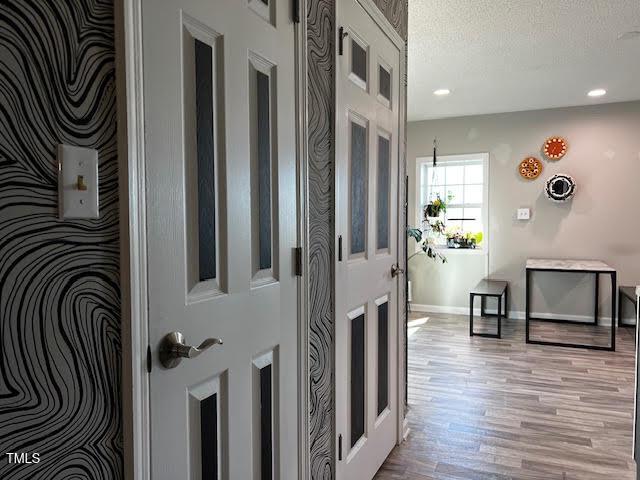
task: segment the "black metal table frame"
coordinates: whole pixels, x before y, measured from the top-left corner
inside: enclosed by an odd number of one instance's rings
[[[508,285],[500,295],[483,294],[475,293],[470,293],[470,336],[476,336],[492,338],[501,338],[501,321],[503,317],[502,312],[502,308],[503,296],[504,298],[504,312],[506,317],[508,314]],[[497,334],[487,333],[476,333],[473,328],[474,314],[474,303],[476,295],[481,297],[481,317],[497,317]],[[485,308],[486,297],[496,298],[498,301],[497,313],[486,313]]]
[[[616,279],[617,275],[615,270],[610,271],[581,269],[564,269],[542,268],[534,268],[526,267],[525,290],[525,309],[526,331],[526,343],[531,344],[545,345],[562,347],[581,348],[597,350],[615,351],[616,323],[616,309],[617,292]],[[594,323],[588,323],[577,320],[537,318],[531,316],[530,307],[531,302],[530,295],[531,276],[534,272],[547,272],[586,273],[595,275],[595,290]],[[560,323],[567,323],[597,325],[599,324],[599,282],[601,274],[607,274],[611,276],[611,307],[612,315],[611,322],[610,341],[609,346],[605,346],[585,344],[577,344],[530,339],[530,320]]]
[[[627,298],[629,302],[631,302],[634,306],[634,310],[637,318],[637,313],[638,307],[637,302],[637,298],[631,298],[622,292],[622,286],[618,291],[618,314],[617,312],[618,327],[623,327],[636,328],[636,323],[623,323],[622,316],[622,304],[623,298]]]

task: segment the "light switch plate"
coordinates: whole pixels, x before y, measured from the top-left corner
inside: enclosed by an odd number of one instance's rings
[[[99,219],[98,150],[60,144],[58,148],[58,168],[59,218],[64,219]]]
[[[530,209],[528,208],[519,208],[517,211],[517,219],[520,220],[529,220],[530,218]]]

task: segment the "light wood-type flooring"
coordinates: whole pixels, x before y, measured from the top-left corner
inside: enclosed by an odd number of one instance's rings
[[[409,347],[409,419],[411,431],[407,440],[393,451],[376,476],[376,480],[490,480],[522,479],[551,480],[635,480],[635,465],[631,456],[632,439],[634,366],[634,329],[619,328],[617,334],[617,352],[611,352],[532,345],[524,343],[524,320],[504,320],[502,339],[469,337],[467,316],[424,314],[411,314]],[[593,327],[552,324],[541,327],[543,336],[564,341],[587,335],[585,330]],[[484,319],[476,324],[481,330]]]

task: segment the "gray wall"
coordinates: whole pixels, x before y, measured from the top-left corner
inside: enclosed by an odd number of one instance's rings
[[[413,283],[413,303],[468,308],[468,289],[483,275],[486,261],[490,276],[510,281],[512,295],[511,310],[524,311],[524,264],[527,257],[580,258],[605,260],[617,269],[619,283],[631,285],[640,284],[640,222],[637,209],[640,202],[640,102],[624,103],[458,118],[408,123],[409,222],[415,222],[416,201],[415,188],[416,157],[431,155],[433,136],[438,138],[438,155],[488,152],[490,156],[489,177],[489,242],[488,257],[451,254],[446,265],[437,265],[425,258],[412,258],[409,275]],[[535,312],[590,316],[593,311],[593,277],[573,274],[557,275],[542,273],[537,278],[532,307]],[[566,204],[554,204],[543,195],[543,187],[546,179],[558,172],[568,173],[576,179],[577,191],[573,200]],[[558,162],[544,160],[540,151],[543,140],[552,135],[563,135],[570,145],[567,155]],[[518,175],[517,164],[531,154],[543,160],[543,174],[536,181],[525,181]],[[604,279],[600,298],[603,316],[610,316],[608,279]],[[515,217],[517,207],[531,207],[533,217],[527,222],[517,221]]]

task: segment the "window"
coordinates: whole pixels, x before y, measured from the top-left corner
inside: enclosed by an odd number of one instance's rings
[[[435,168],[433,164],[433,157],[417,158],[417,207],[416,211],[418,224],[424,226],[423,218],[425,207],[438,198],[442,199],[446,204],[446,211],[441,211],[437,217],[445,223],[447,235],[437,235],[435,239],[436,244],[446,247],[447,243],[447,237],[456,232],[462,235],[468,235],[479,240],[477,247],[481,248],[486,247],[487,234],[487,182],[488,154],[438,156]]]

